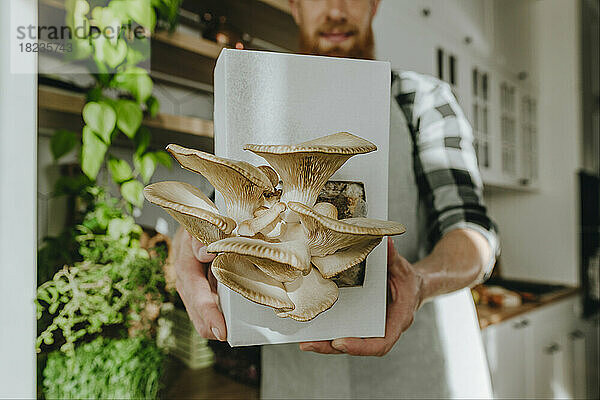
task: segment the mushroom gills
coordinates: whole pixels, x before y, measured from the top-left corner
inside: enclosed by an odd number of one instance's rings
[[[290,310],[294,310],[294,304],[287,294],[283,284],[268,276],[255,266],[251,261],[244,257],[233,253],[219,254],[213,261],[211,269],[214,275],[219,282],[248,299],[256,303],[279,309]]]
[[[300,220],[304,228],[307,242],[312,256],[317,257],[322,257],[333,254],[339,250],[346,249],[351,249],[355,246],[386,236],[398,235],[405,232],[405,228],[399,223],[391,221],[386,221],[364,218],[350,218],[342,220],[337,220],[321,214],[303,204],[295,202],[290,202],[287,207],[298,215]]]
[[[207,252],[218,253],[236,253],[242,255],[251,257],[254,263],[260,268],[265,268],[265,273],[278,273],[285,270],[294,269],[305,273],[309,273],[311,267],[310,260],[310,254],[308,248],[303,240],[295,240],[283,242],[268,242],[260,239],[241,237],[230,237],[210,244],[207,248]]]
[[[219,157],[208,153],[171,144],[166,147],[182,167],[202,175],[222,194],[226,204],[228,215],[238,223],[253,218],[253,211],[262,206],[265,201],[264,193],[273,193],[275,190],[269,178],[258,168],[246,162]]]
[[[220,215],[215,205],[205,194],[195,187],[183,182],[166,181],[152,184],[144,188],[144,195],[148,201],[161,207],[182,225],[195,237],[203,243],[207,245],[215,241],[229,237],[236,225],[233,219]]]
[[[284,283],[285,288],[288,296],[296,307],[292,311],[280,310],[275,310],[276,315],[280,317],[288,317],[303,322],[311,320],[321,313],[331,308],[338,298],[339,290],[337,286],[333,281],[323,278],[315,268],[312,268],[308,275],[303,276],[292,282]]]
[[[353,155],[367,153],[378,149],[373,143],[346,132],[340,132],[296,145],[270,145],[248,144],[244,146],[244,150],[249,150],[263,158],[272,166],[282,180],[282,192],[281,201],[285,203],[293,200],[313,207],[321,190],[329,178]],[[294,222],[296,215],[286,212],[285,219]]]

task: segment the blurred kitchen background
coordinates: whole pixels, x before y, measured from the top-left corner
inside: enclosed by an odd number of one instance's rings
[[[451,84],[473,127],[487,205],[501,232],[502,250],[492,279],[473,290],[496,397],[577,398],[599,398],[598,302],[600,298],[599,235],[600,152],[599,71],[599,0],[383,0],[373,25],[378,59],[391,61],[392,67],[435,75]],[[286,0],[184,0],[177,12],[177,24],[155,31],[151,41],[151,65],[152,93],[161,109],[153,118],[147,109],[142,125],[151,131],[150,150],[159,150],[171,142],[212,152],[213,68],[221,47],[297,52],[297,31]],[[161,373],[166,397],[255,398],[259,395],[260,351],[256,348],[231,351],[227,346],[206,343],[194,331],[174,293],[169,301],[175,306],[159,323],[171,325],[170,335],[160,349],[170,355]],[[54,162],[50,139],[58,129],[82,132],[82,109],[94,80],[83,67],[80,75],[41,73],[38,82],[38,245],[43,246],[43,238],[61,234],[73,206],[68,196],[55,196],[55,181],[61,176],[67,176],[76,156],[72,153]],[[176,224],[162,210],[147,203],[132,212],[149,237],[174,235]],[[167,168],[159,164],[151,181],[178,180],[194,184],[211,196],[214,189],[201,177],[177,167]],[[65,3],[58,0],[39,0],[40,20],[46,16],[65,18]],[[113,142],[111,153],[128,161],[136,150],[125,140]],[[58,62],[54,55],[39,53],[40,71],[51,71]],[[40,370],[37,383],[42,386],[48,377]]]

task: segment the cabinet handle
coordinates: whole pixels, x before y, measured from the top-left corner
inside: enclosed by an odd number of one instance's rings
[[[584,338],[584,333],[580,330],[576,330],[572,332],[571,331],[570,335],[569,335],[571,339],[579,339]]]
[[[550,345],[545,349],[547,354],[553,354],[561,350],[561,349],[560,345],[556,343],[553,343]]]
[[[517,329],[521,329],[526,327],[529,325],[530,321],[525,319],[518,322],[513,325],[513,328]]]

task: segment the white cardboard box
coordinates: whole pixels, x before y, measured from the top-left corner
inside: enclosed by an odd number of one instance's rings
[[[388,195],[388,159],[391,64],[385,62],[263,52],[224,49],[218,58],[214,74],[215,105],[214,109],[215,155],[249,162],[255,165],[264,165],[267,161],[242,148],[247,143],[270,144],[293,144],[342,131],[347,131],[375,143],[379,149],[371,153],[352,157],[331,179],[361,181],[365,184],[369,218],[387,219]],[[333,307],[306,323],[276,316],[272,309],[252,302],[219,284],[219,295],[227,326],[227,338],[230,345],[236,346],[332,339],[339,337],[383,337],[385,329],[386,284],[386,249],[384,240],[368,257],[363,287],[341,288],[338,300]],[[222,198],[217,194],[217,204],[220,209],[225,209]]]

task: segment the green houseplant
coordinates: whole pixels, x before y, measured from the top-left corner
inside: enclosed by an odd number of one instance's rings
[[[152,95],[153,82],[147,71],[138,65],[149,58],[148,38],[156,28],[174,29],[181,0],[66,0],[66,23],[73,31],[79,26],[90,27],[84,34],[72,38],[72,60],[87,65],[95,83],[88,88],[82,114],[84,125],[80,133],[57,129],[50,140],[51,153],[57,162],[70,153],[78,151],[78,163],[70,174],[61,176],[55,184],[55,195],[69,195],[73,217],[60,235],[45,240],[38,253],[39,286],[37,290],[39,367],[44,395],[49,398],[118,398],[157,397],[164,352],[156,346],[156,339],[160,334],[158,320],[161,310],[169,306],[173,294],[167,287],[163,272],[166,255],[166,248],[147,249],[142,246],[143,233],[132,217],[133,210],[143,205],[143,185],[149,181],[158,165],[170,166],[170,159],[164,151],[150,151],[151,132],[142,125],[143,118],[157,116],[159,103]],[[120,135],[131,145],[132,160],[120,159],[110,150]],[[111,38],[93,34],[96,27],[101,32],[108,27],[118,29],[120,34]],[[134,37],[125,27],[138,26],[147,37]],[[118,192],[118,197],[110,194],[111,186]]]

